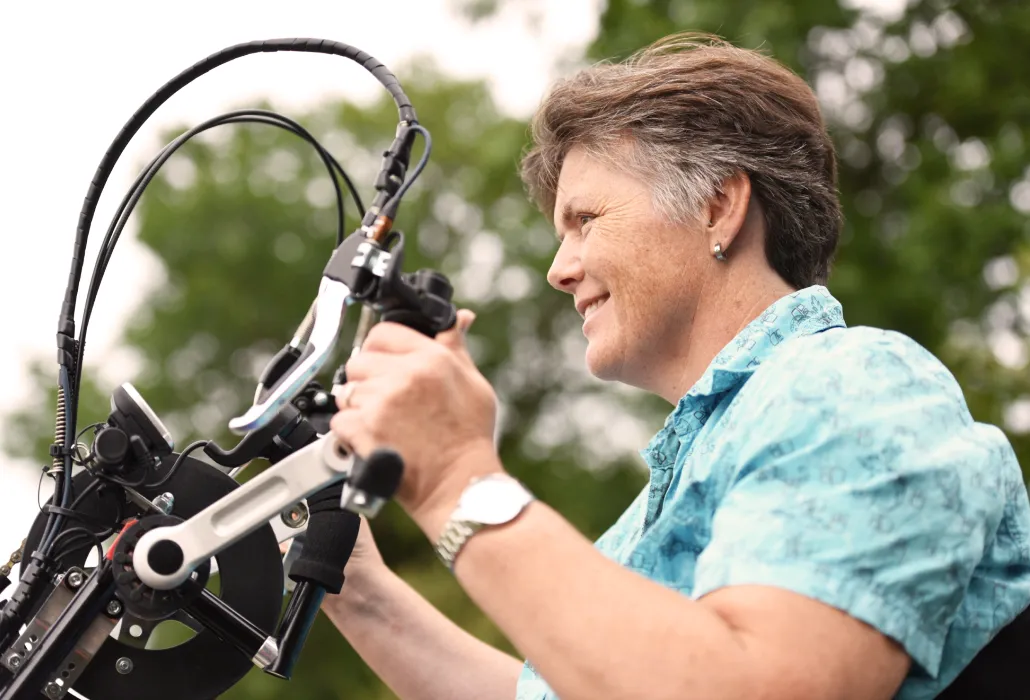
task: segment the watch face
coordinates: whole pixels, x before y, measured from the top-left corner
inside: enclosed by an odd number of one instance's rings
[[[463,520],[467,520],[488,525],[494,525],[507,522],[516,517],[533,498],[516,480],[506,476],[489,476],[473,483],[464,492],[459,503],[458,517]]]

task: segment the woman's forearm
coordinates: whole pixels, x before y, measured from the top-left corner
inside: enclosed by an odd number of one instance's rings
[[[341,595],[325,597],[322,608],[332,622],[373,671],[403,700],[436,700],[443,698],[458,700],[514,700],[521,662],[473,637],[453,623],[395,574],[385,568],[372,574],[365,572],[349,575]]]

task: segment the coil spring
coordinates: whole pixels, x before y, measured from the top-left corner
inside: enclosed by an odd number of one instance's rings
[[[56,416],[55,423],[55,435],[54,444],[60,447],[66,447],[66,409],[67,411],[65,393],[63,387],[58,387]],[[61,473],[64,468],[64,458],[60,455],[54,455],[51,470],[52,473]]]

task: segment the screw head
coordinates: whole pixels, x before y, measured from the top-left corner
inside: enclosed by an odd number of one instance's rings
[[[329,400],[329,395],[325,392],[317,392],[314,397],[314,402],[317,406],[321,407],[327,405]]]
[[[66,580],[69,587],[75,589],[81,586],[84,581],[84,575],[79,571],[72,571],[67,576]]]
[[[126,657],[121,657],[116,662],[116,671],[123,675],[131,673],[133,669],[133,664],[132,660]]]
[[[53,698],[55,699],[61,697],[62,691],[62,687],[55,682],[51,681],[51,682],[47,684],[44,690],[45,694],[48,698]]]
[[[22,661],[22,657],[16,653],[12,653],[8,658],[8,662],[9,666],[13,669],[17,669],[21,665]]]
[[[119,600],[113,599],[107,604],[106,609],[107,614],[112,617],[116,617],[120,615],[123,610],[123,606]]]

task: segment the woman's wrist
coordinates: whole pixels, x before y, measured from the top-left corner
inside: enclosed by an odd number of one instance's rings
[[[332,616],[335,612],[347,617],[373,615],[382,612],[384,595],[397,576],[383,562],[355,567],[353,571],[345,571],[345,582],[339,594],[327,594],[322,605],[323,609]]]

